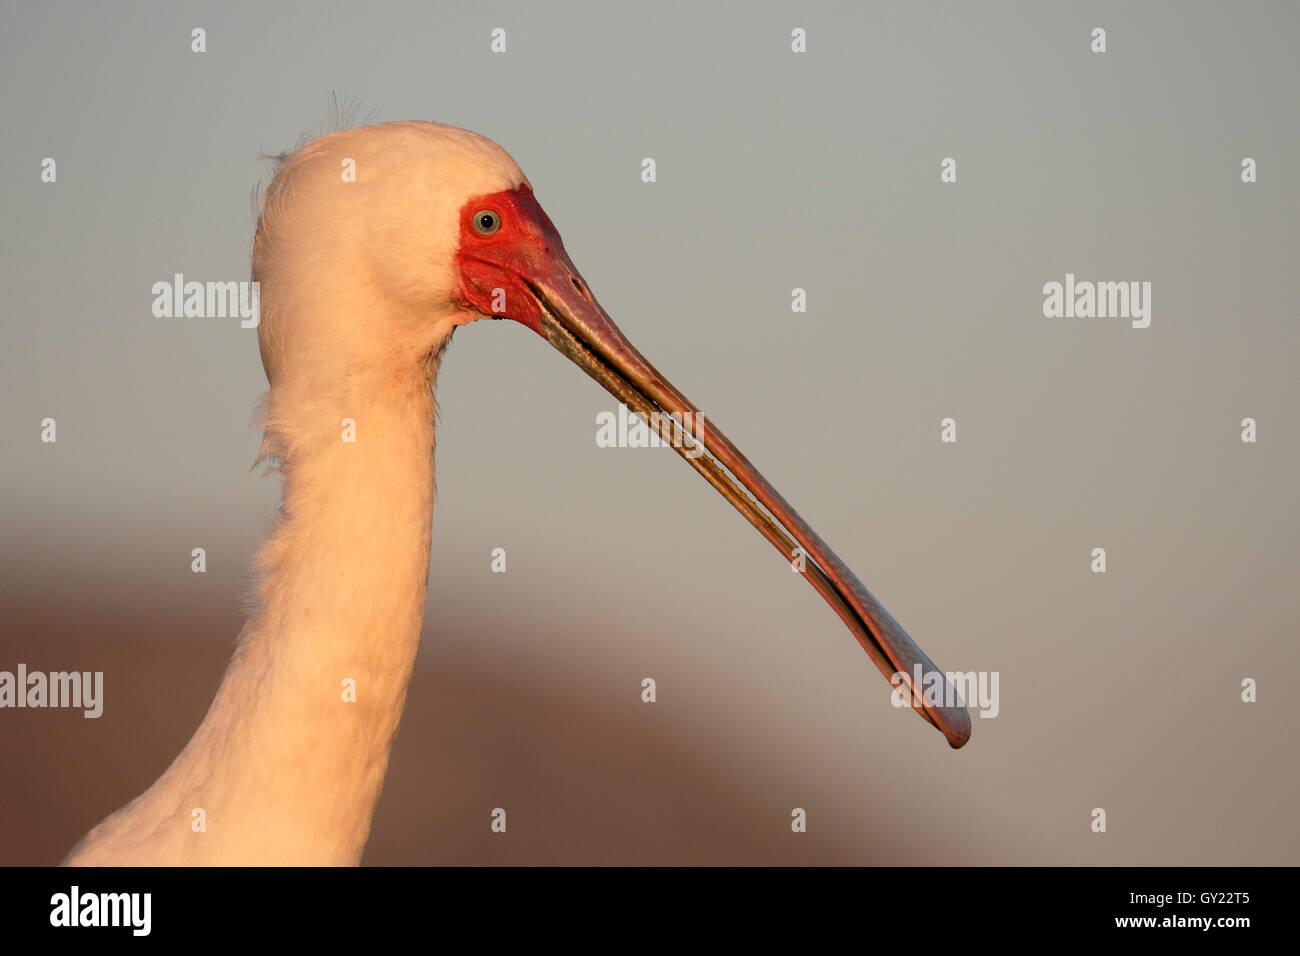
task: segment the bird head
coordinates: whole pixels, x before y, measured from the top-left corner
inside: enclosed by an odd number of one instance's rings
[[[501,147],[476,133],[438,124],[407,122],[358,128],[321,137],[284,159],[266,195],[254,250],[254,277],[264,285],[259,333],[264,365],[274,391],[279,380],[315,374],[322,368],[371,383],[424,370],[457,327],[484,318],[509,318],[537,333],[634,412],[642,416],[801,572],[837,613],[903,699],[958,748],[970,736],[969,714],[946,678],[825,543],[712,422],[637,351],[603,309],[568,256],[559,234],[517,165]]]

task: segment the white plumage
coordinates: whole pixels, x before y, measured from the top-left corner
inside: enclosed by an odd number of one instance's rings
[[[471,132],[425,123],[398,123],[334,133],[286,157],[265,197],[253,256],[254,278],[261,283],[260,349],[271,386],[264,403],[264,455],[279,460],[284,482],[283,512],[259,550],[260,599],[205,720],[182,753],[150,789],[91,830],[66,860],[73,864],[352,864],[362,856],[417,650],[424,613],[433,499],[433,381],[439,352],[464,310],[452,302],[459,208],[468,197],[516,188],[525,178],[501,147]],[[345,417],[356,421],[356,443],[340,440]],[[342,180],[342,160],[356,160],[357,182]],[[356,680],[356,703],[343,702],[342,680]],[[194,810],[203,809],[207,831],[193,830]]]

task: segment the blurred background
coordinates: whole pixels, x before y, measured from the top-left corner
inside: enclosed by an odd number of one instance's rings
[[[279,501],[279,479],[250,469],[261,437],[248,424],[265,385],[254,333],[231,319],[154,319],[153,282],[247,280],[261,160],[324,128],[330,91],[372,120],[429,119],[468,127],[500,141],[518,160],[602,303],[640,349],[723,429],[841,555],[943,669],[999,672],[1000,709],[959,753],[915,715],[890,707],[888,686],[830,609],[669,449],[598,449],[595,418],[615,401],[513,322],[461,329],[443,362],[430,594],[422,649],[365,863],[1294,864],[1300,861],[1296,717],[1297,645],[1297,183],[1300,8],[1288,3],[1009,4],[57,3],[3,6],[0,277],[0,670],[103,670],[104,717],[86,721],[78,711],[0,710],[0,864],[57,862],[92,824],[148,787],[181,749],[205,713],[242,623],[249,556]],[[1043,284],[1078,279],[1152,282],[1152,322],[1043,318]],[[488,832],[492,808],[508,808],[509,834]],[[640,702],[641,678],[657,679],[658,702]],[[1258,420],[1258,443],[1240,441],[1242,418]],[[790,832],[792,808],[807,810],[808,833]],[[1242,158],[1258,161],[1258,183],[1241,182]],[[939,182],[943,158],[957,160],[957,183]],[[495,547],[507,549],[508,573],[490,573]],[[956,419],[957,443],[939,442],[943,418]],[[1094,547],[1107,549],[1108,572],[1091,573]],[[642,158],[657,160],[657,183],[641,182]],[[1107,53],[1090,52],[1094,27],[1107,30]],[[191,573],[194,547],[207,549],[207,573]],[[791,53],[793,28],[807,30],[807,53]],[[807,290],[807,313],[791,313],[793,288]],[[43,158],[57,160],[57,183],[40,181]],[[1258,681],[1258,703],[1240,701],[1246,677]],[[57,420],[57,443],[40,441],[45,417]],[[190,52],[193,28],[206,30],[206,53]],[[1107,833],[1090,831],[1096,807],[1107,810]],[[506,53],[489,52],[496,27],[506,30]]]

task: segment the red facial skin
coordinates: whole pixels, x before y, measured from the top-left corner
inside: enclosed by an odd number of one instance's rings
[[[455,258],[459,280],[458,297],[462,306],[486,316],[500,316],[516,320],[542,335],[539,304],[524,279],[566,267],[576,277],[555,227],[534,197],[531,187],[526,182],[517,188],[472,199],[463,206],[460,216],[460,242]],[[494,233],[484,236],[476,230],[473,219],[481,211],[491,211],[499,217],[501,225]],[[503,290],[505,295],[504,309],[493,309],[495,290]]]

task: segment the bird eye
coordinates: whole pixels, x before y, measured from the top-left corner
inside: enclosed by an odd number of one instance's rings
[[[475,230],[481,235],[491,235],[499,229],[501,224],[501,217],[496,213],[489,210],[482,210],[475,213],[472,219]]]

